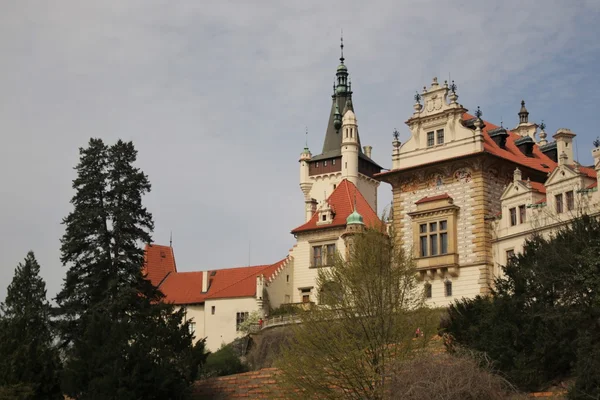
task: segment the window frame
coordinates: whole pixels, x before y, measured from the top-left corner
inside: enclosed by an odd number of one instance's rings
[[[245,311],[241,312],[236,312],[236,332],[239,332],[240,328],[240,325],[244,323],[248,318],[249,316],[249,312]]]
[[[432,285],[430,282],[426,282],[424,286],[425,298],[430,299],[432,298]]]
[[[563,193],[561,193],[556,195],[555,196],[555,210],[557,214],[560,214],[564,212]]]
[[[419,224],[419,239],[418,243],[419,249],[418,253],[421,258],[428,257],[444,256],[448,254],[448,219],[440,219],[426,222]],[[443,222],[445,225],[445,229],[440,229]],[[446,242],[444,247],[442,237],[444,237]]]
[[[436,131],[435,137],[436,139],[436,145],[441,145],[445,143],[445,134],[444,129],[439,129],[437,130]],[[441,137],[441,142],[440,140]]]
[[[565,192],[565,199],[566,211],[573,211],[575,208],[575,204],[574,191],[572,190]]]
[[[509,208],[509,223],[511,227],[514,226],[515,226],[518,224],[517,213],[517,207],[511,207],[513,208]]]
[[[451,280],[445,280],[444,283],[444,287],[445,297],[452,297],[453,295],[453,285]]]
[[[526,206],[524,205],[520,205],[518,206],[519,222],[521,224],[527,222],[526,210]]]
[[[311,266],[314,267],[319,267],[323,266],[323,262],[322,245],[312,245],[311,248]],[[318,249],[318,256],[316,255],[317,251]]]
[[[428,148],[431,147],[435,146],[435,131],[431,131],[426,133],[426,143]]]

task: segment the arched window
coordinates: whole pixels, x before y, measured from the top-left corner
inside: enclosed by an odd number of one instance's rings
[[[447,297],[451,297],[452,295],[452,281],[448,280],[446,280],[445,283],[445,294]]]
[[[429,299],[430,298],[432,298],[432,285],[428,282],[426,282],[424,286],[425,297]]]

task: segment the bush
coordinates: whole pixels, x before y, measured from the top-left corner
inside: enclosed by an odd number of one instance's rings
[[[480,399],[495,400],[513,398],[518,398],[516,391],[504,378],[492,372],[490,362],[483,356],[472,353],[461,353],[458,357],[447,354],[433,354],[425,352],[410,360],[400,362],[392,379],[390,388],[394,398],[406,400],[436,399],[451,400],[476,400]]]
[[[217,351],[208,355],[202,371],[202,378],[230,375],[249,371],[247,367],[240,359],[236,353],[232,345],[228,344],[223,346]]]

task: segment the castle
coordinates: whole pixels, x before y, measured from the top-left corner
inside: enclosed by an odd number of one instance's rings
[[[382,223],[377,214],[377,190],[381,182],[390,183],[393,192],[392,223],[399,242],[414,258],[427,303],[434,306],[444,306],[456,299],[489,293],[495,278],[512,255],[521,251],[525,239],[534,231],[548,233],[582,213],[596,214],[600,213],[600,195],[596,189],[600,170],[600,148],[593,151],[595,167],[582,167],[573,158],[573,133],[567,129],[558,129],[550,143],[544,126],[529,122],[527,109],[522,101],[517,127],[510,130],[483,120],[480,109],[472,115],[459,103],[456,85],[438,82],[436,78],[415,97],[414,111],[407,122],[412,137],[402,145],[396,131],[392,144],[392,169],[384,171],[371,157],[372,146],[362,146],[342,44],[342,55],[337,69],[330,113],[321,154],[313,156],[307,146],[299,157],[300,187],[304,198],[305,220],[292,231],[297,242],[284,258],[272,264],[193,272],[178,272],[172,247],[154,244],[146,246],[145,273],[165,294],[165,300],[185,308],[197,339],[207,337],[207,349],[214,351],[238,337],[240,326],[254,310],[264,316],[282,304],[318,303],[320,288],[315,286],[318,268],[327,268],[336,252],[346,255],[347,239],[364,227]]]

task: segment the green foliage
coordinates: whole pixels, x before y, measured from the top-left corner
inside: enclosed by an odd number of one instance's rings
[[[240,331],[244,333],[250,333],[250,332],[254,326],[258,326],[259,320],[261,317],[261,313],[258,311],[254,311],[249,314],[249,315],[244,322],[240,324],[239,328],[239,332]]]
[[[325,399],[341,398],[362,399],[381,399],[385,397],[393,367],[397,360],[411,358],[415,349],[424,347],[429,337],[435,333],[438,313],[433,314],[423,309],[423,297],[417,289],[416,272],[413,264],[393,238],[375,229],[369,229],[351,239],[351,249],[347,261],[338,255],[333,266],[319,269],[317,283],[320,293],[320,305],[300,314],[301,324],[289,326],[292,336],[286,346],[282,346],[282,356],[275,365],[281,369],[281,383],[288,388],[291,396],[295,393],[300,397],[307,395]],[[424,337],[413,340],[415,331],[419,327],[425,333]]]
[[[487,298],[481,297],[457,302],[449,308],[449,322],[447,330],[459,345],[464,345],[485,352],[494,360],[496,367],[505,372],[514,383],[525,389],[538,389],[577,371],[577,380],[574,391],[597,397],[600,391],[598,378],[589,373],[592,367],[597,368],[600,345],[598,338],[600,311],[600,225],[597,219],[585,216],[576,220],[549,239],[536,235],[526,242],[524,252],[515,257],[504,269],[504,276],[496,281],[494,296]]]
[[[46,289],[44,281],[39,275],[40,267],[35,258],[34,253],[30,251],[23,262],[17,266],[12,282],[8,287],[6,300],[0,307],[0,388],[0,398],[27,399],[62,399],[59,381],[60,362],[57,349],[53,345],[53,340],[50,323],[50,306],[46,298]]]
[[[75,208],[64,220],[66,231],[61,241],[61,261],[69,267],[62,289],[56,299],[60,308],[58,326],[66,359],[63,375],[64,391],[73,398],[176,399],[184,398],[195,375],[197,356],[192,348],[192,337],[182,309],[176,312],[172,305],[161,302],[163,294],[143,276],[142,270],[144,255],[143,244],[151,242],[152,216],[142,205],[142,196],[150,191],[150,184],[146,175],[134,166],[137,156],[133,144],[120,141],[109,147],[99,139],[91,139],[88,147],[80,150],[80,161],[76,168],[77,176],[72,185],[76,192],[71,202]]]
[[[247,367],[240,359],[236,353],[231,343],[223,346],[214,353],[209,354],[206,360],[201,376],[204,378],[229,375],[246,372],[249,371]]]

